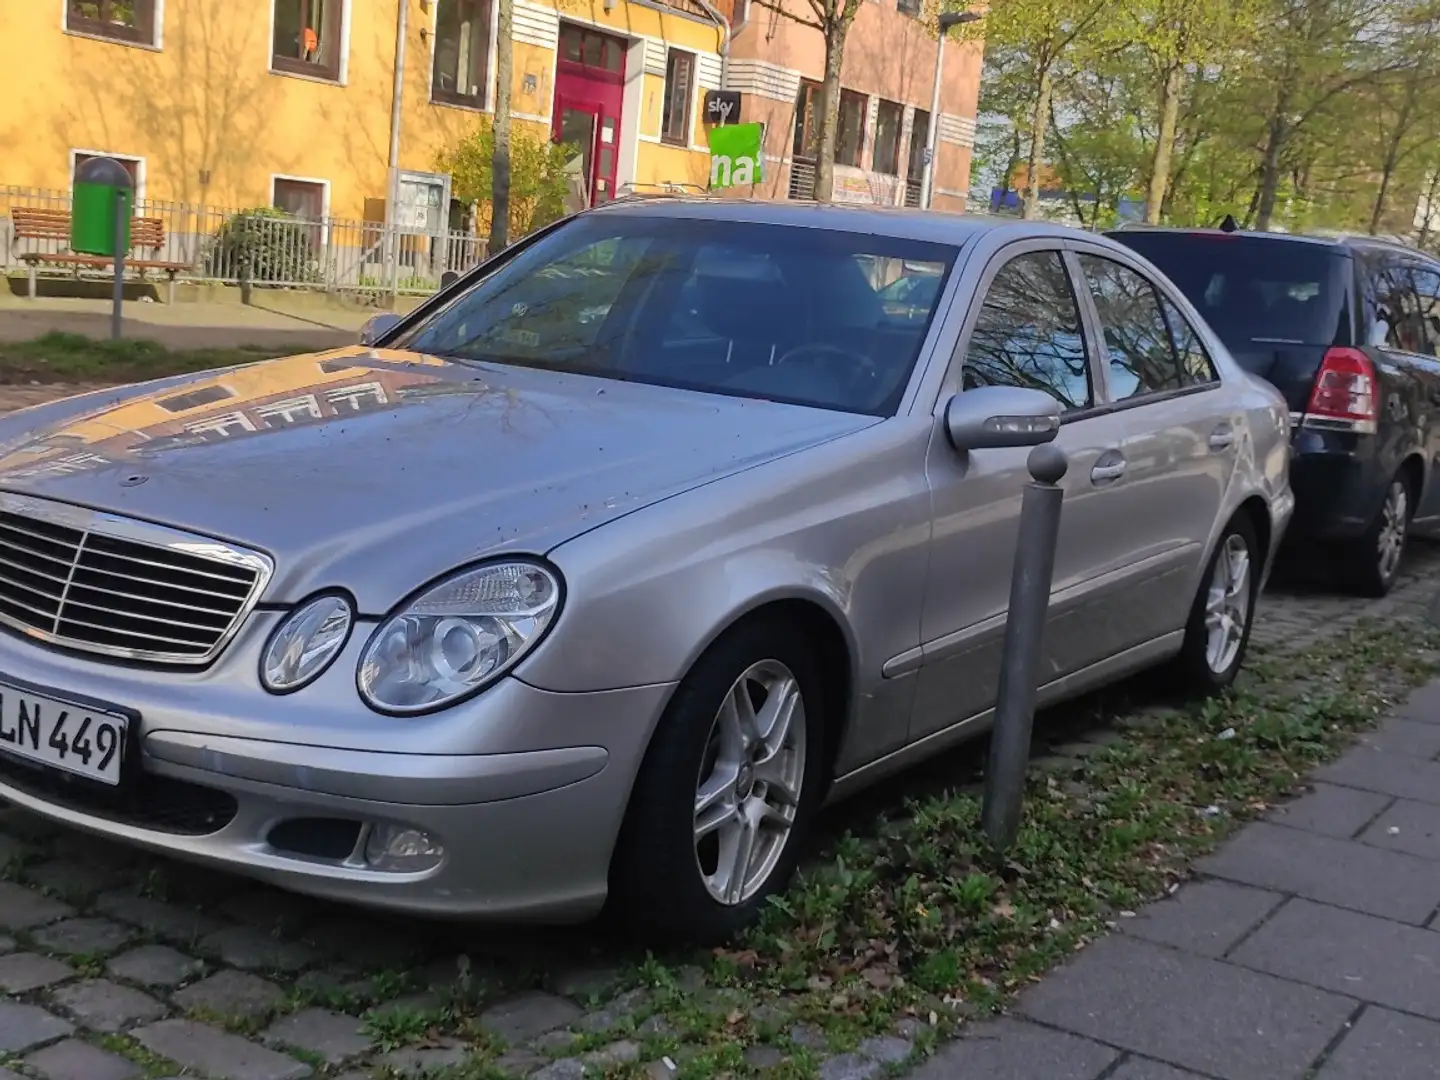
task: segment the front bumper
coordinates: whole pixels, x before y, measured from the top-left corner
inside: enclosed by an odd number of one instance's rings
[[[605,899],[610,857],[644,748],[673,687],[662,685],[584,694],[552,694],[509,677],[470,701],[427,718],[399,719],[373,715],[354,693],[354,670],[367,633],[358,628],[346,650],[316,683],[284,698],[267,695],[255,679],[259,650],[280,615],[259,611],[211,671],[188,673],[127,668],[60,653],[7,635],[0,638],[0,677],[63,698],[90,698],[134,710],[140,716],[136,751],[124,766],[139,775],[119,796],[6,762],[0,768],[0,797],[57,822],[171,855],[218,866],[315,896],[437,916],[569,920],[594,915]],[[420,830],[443,850],[419,867],[379,868],[366,857],[367,843],[389,831]]]

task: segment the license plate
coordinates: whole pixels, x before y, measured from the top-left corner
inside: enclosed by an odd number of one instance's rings
[[[120,784],[127,725],[125,718],[0,684],[0,752],[113,786]]]

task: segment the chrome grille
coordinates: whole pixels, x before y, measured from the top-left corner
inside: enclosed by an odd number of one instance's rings
[[[12,495],[0,496],[0,621],[33,637],[85,651],[163,663],[200,664],[215,658],[258,598],[271,569],[268,559],[218,542],[112,516]]]

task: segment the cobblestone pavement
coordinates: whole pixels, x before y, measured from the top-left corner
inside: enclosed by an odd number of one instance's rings
[[[506,1075],[568,1080],[636,1067],[655,1080],[674,1076],[666,1060],[640,1061],[642,1042],[667,1029],[648,991],[625,988],[623,969],[591,930],[504,932],[421,924],[314,901],[69,832],[9,807],[0,814],[0,1080],[113,1080],[184,1075],[226,1080]],[[1440,998],[1440,935],[1431,926],[1440,893],[1440,712],[1438,688],[1328,772],[1318,791],[1269,823],[1252,825],[1203,867],[1208,877],[1129,922],[1020,1000],[1021,1018],[979,1024],[920,1069],[922,1080],[1095,1080],[1102,1075],[1120,1080],[1284,1080],[1325,1059],[1318,1080],[1433,1077],[1440,1046]],[[1440,573],[1440,546],[1418,542],[1392,597],[1370,604],[1301,587],[1272,588],[1259,608],[1256,638],[1272,645],[1302,647],[1365,616],[1416,619],[1429,608]],[[918,1032],[912,1022],[847,1053],[831,1056],[816,1031],[803,1025],[787,1031],[795,1043],[814,1046],[824,1080],[872,1080],[910,1055]],[[430,1034],[433,1019],[453,1001],[474,1009],[473,1043]],[[744,1006],[724,991],[697,989],[697,1009],[724,1012]],[[467,1071],[477,1041],[485,1046],[485,1071]],[[750,1067],[762,1071],[773,1060],[755,1055]]]

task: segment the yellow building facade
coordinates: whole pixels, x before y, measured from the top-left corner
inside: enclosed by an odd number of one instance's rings
[[[0,185],[68,191],[77,165],[95,154],[117,157],[132,172],[140,199],[232,208],[273,205],[307,217],[378,220],[387,213],[393,131],[399,130],[397,221],[442,227],[453,214],[449,179],[437,169],[437,156],[493,116],[497,26],[493,0],[0,0],[0,18],[9,57],[0,70]],[[705,91],[720,86],[722,29],[701,8],[638,0],[516,0],[512,108],[518,130],[584,147],[584,158],[573,163],[588,191],[607,196],[627,183],[706,182],[709,166],[700,108]]]

